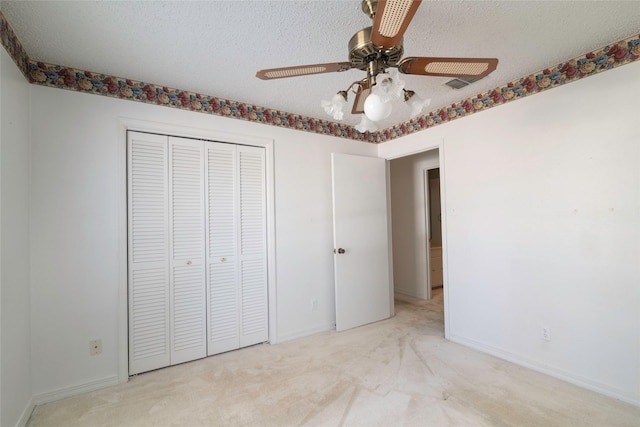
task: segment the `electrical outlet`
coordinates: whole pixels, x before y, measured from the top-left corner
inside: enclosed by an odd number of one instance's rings
[[[318,309],[319,304],[317,298],[316,300],[315,298],[311,300],[311,305],[312,311],[317,311]]]
[[[91,340],[89,343],[90,354],[91,356],[98,355],[102,353],[102,343],[100,339],[96,339],[98,340]]]
[[[547,325],[547,327],[542,327],[541,332],[541,338],[546,341],[551,341],[551,338],[550,329]]]

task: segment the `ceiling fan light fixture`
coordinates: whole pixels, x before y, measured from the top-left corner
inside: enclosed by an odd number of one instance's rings
[[[355,126],[356,130],[357,130],[362,133],[367,132],[374,132],[378,130],[378,128],[374,122],[369,119],[366,115],[367,114],[362,114],[361,116],[361,120],[359,124]]]
[[[343,120],[344,116],[344,112],[347,105],[347,91],[340,91],[334,95],[331,101],[323,100],[321,101],[321,105],[325,112],[330,115],[333,119],[338,121]]]
[[[391,101],[401,99],[404,90],[405,82],[401,79],[397,69],[392,69],[391,71],[378,74],[377,79],[377,84],[372,88],[372,92],[380,96],[383,101]]]
[[[346,91],[341,91],[329,101],[322,100],[321,105],[325,112],[337,121],[343,120],[347,103],[347,92],[352,91],[355,95],[351,115],[364,114],[358,127],[365,131],[371,130],[370,122],[379,122],[390,117],[392,109],[392,101],[403,99],[411,109],[411,118],[421,115],[430,103],[430,99],[423,100],[413,92],[404,89],[405,82],[400,78],[400,74],[420,76],[454,77],[471,83],[472,79],[479,79],[496,70],[499,60],[495,58],[457,58],[416,56],[404,57],[403,36],[423,0],[361,0],[361,10],[374,21],[372,26],[361,29],[352,36],[348,44],[349,62],[339,62],[293,66],[259,70],[255,77],[266,80],[345,71],[351,69],[357,69],[366,72],[366,78],[353,82]]]
[[[410,90],[404,90],[404,99],[406,103],[411,109],[411,113],[410,117],[414,118],[418,116],[424,112],[426,108],[430,105],[431,99],[423,99],[418,96],[414,91]]]

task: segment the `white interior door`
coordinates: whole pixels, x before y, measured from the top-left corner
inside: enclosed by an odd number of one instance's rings
[[[336,330],[340,331],[392,317],[393,309],[393,293],[390,251],[389,247],[390,229],[388,202],[387,161],[382,159],[332,153],[333,211],[334,223],[336,322]]]
[[[210,142],[206,146],[208,210],[207,218],[208,276],[208,293],[209,355],[215,354],[262,342],[268,340],[267,300],[265,165],[265,152],[263,148]]]
[[[241,314],[240,347],[268,341],[267,280],[266,231],[265,152],[264,148],[258,147],[238,146],[239,204],[239,242],[240,246],[239,259],[239,264],[241,299]]]
[[[208,356],[238,348],[240,326],[239,322],[240,300],[238,270],[237,243],[238,227],[237,223],[238,209],[238,192],[236,150],[237,145],[211,142],[206,142],[207,204],[207,239],[208,255],[207,260],[208,288]]]
[[[170,219],[169,223],[170,263],[170,297],[171,365],[207,356],[206,328],[205,269],[204,185],[204,151],[202,142],[183,138],[169,137],[169,205]]]
[[[170,338],[169,315],[170,311],[169,290],[169,245],[168,180],[167,159],[167,136],[128,132],[128,265],[129,341],[129,374],[135,374],[170,365]]]

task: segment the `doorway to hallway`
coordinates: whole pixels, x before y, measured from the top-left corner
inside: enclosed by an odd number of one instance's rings
[[[440,179],[439,150],[436,149],[390,161],[390,175],[394,289],[395,299],[414,300],[430,300],[433,279],[436,279],[437,286],[442,286],[444,281],[438,277],[443,277],[442,251],[443,243],[441,228],[442,215],[440,213]],[[431,270],[433,265],[437,265],[434,275],[440,275],[432,279]],[[429,215],[431,207],[436,213]],[[432,262],[432,248],[434,261]]]

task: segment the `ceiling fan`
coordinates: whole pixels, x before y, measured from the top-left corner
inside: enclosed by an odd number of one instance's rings
[[[422,0],[362,0],[362,11],[373,19],[373,25],[356,32],[348,43],[349,61],[284,67],[260,70],[256,73],[256,77],[267,80],[334,72],[341,72],[354,68],[366,71],[367,77],[362,80],[354,82],[347,90],[338,92],[333,101],[333,109],[326,103],[325,110],[338,120],[342,119],[342,108],[346,103],[348,90],[356,94],[351,114],[363,113],[374,122],[388,117],[392,106],[384,107],[385,102],[392,98],[392,92],[404,93],[404,98],[409,104],[412,97],[416,100],[415,92],[404,89],[404,82],[399,88],[396,84],[399,80],[397,73],[416,75],[453,77],[465,79],[480,79],[495,70],[499,59],[490,58],[406,57],[402,60],[403,50],[403,36]],[[398,69],[394,74],[387,74],[386,69]],[[383,78],[377,79],[380,74]]]

